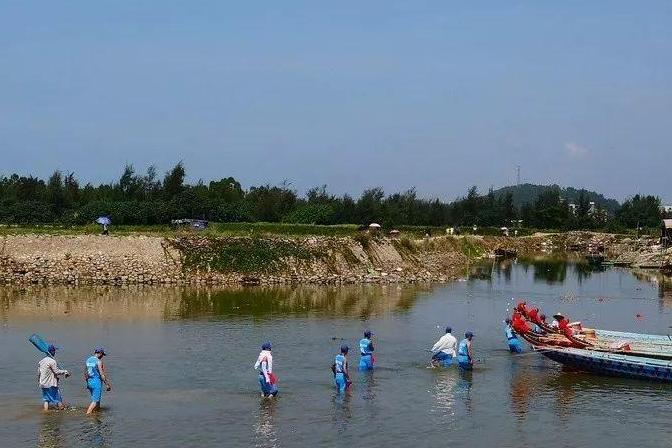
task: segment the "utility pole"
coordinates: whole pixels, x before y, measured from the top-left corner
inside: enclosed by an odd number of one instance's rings
[[[517,186],[521,185],[520,184],[520,171],[521,167],[520,165],[516,165],[517,180],[516,185]]]

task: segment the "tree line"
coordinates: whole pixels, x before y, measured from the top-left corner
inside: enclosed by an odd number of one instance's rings
[[[183,164],[179,163],[161,177],[152,165],[143,173],[137,173],[131,164],[125,167],[118,181],[96,186],[90,183],[82,186],[74,174],[56,171],[46,180],[31,176],[12,175],[0,177],[0,222],[4,224],[88,224],[101,215],[110,216],[114,224],[144,225],[165,224],[176,218],[197,218],[220,222],[277,222],[315,224],[367,224],[375,221],[388,228],[402,225],[425,226],[467,226],[492,227],[520,225],[540,229],[580,229],[657,227],[660,223],[660,199],[656,197],[635,195],[613,211],[591,203],[587,191],[579,190],[578,198],[571,204],[563,198],[561,189],[555,186],[544,189],[534,201],[520,206],[516,205],[510,188],[498,193],[492,190],[482,195],[472,186],[465,195],[451,202],[419,197],[414,189],[387,195],[381,188],[366,189],[357,199],[347,195],[339,196],[329,193],[326,186],[314,187],[301,196],[287,184],[253,186],[246,190],[232,176],[207,183],[200,181],[192,185],[185,183],[186,172]]]

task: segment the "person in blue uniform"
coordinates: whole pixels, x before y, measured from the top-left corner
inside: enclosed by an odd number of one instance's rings
[[[375,360],[373,355],[374,349],[371,338],[373,334],[369,329],[364,332],[364,338],[360,340],[359,345],[361,358],[360,356],[359,369],[362,370],[373,370],[374,366]]]
[[[507,318],[505,321],[505,334],[507,338],[508,347],[511,353],[523,353],[523,345],[514,331],[512,327],[512,320]]]
[[[332,366],[332,370],[334,374],[334,381],[336,389],[340,393],[344,393],[350,383],[348,369],[348,363],[347,356],[349,349],[348,345],[343,344],[340,349],[340,354],[336,355]]]
[[[100,408],[100,403],[102,398],[103,384],[105,385],[108,392],[112,389],[106,374],[103,357],[107,355],[103,347],[95,347],[94,354],[85,361],[85,374],[86,386],[90,393],[91,401],[86,413],[90,414],[95,410]]]
[[[473,370],[473,361],[472,340],[474,336],[472,332],[469,331],[465,333],[465,337],[460,343],[458,347],[457,358],[459,367],[465,370]]]

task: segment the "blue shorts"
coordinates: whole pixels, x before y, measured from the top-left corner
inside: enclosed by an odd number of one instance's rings
[[[513,338],[508,340],[508,345],[511,353],[522,353],[523,351],[523,346],[519,339],[515,338]]]
[[[447,354],[443,352],[440,352],[432,356],[432,359],[440,364],[441,366],[446,367],[450,367],[453,363],[453,356],[449,354]]]
[[[460,367],[461,368],[465,370],[471,370],[473,369],[473,365],[469,362],[469,356],[459,355],[457,357],[458,363]]]
[[[336,373],[334,380],[335,385],[339,393],[344,393],[347,387],[347,381],[345,377],[344,373]]]
[[[364,355],[360,357],[359,368],[361,370],[373,370],[374,365],[373,364],[373,359],[372,355]]]
[[[50,404],[58,404],[62,403],[62,400],[59,388],[57,387],[50,387],[48,388],[41,388],[43,401]]]
[[[92,402],[100,402],[102,398],[102,394],[103,388],[102,381],[99,379],[87,379],[87,389],[89,390]]]
[[[263,374],[259,374],[259,382],[261,390],[261,391],[264,395],[265,396],[273,395],[274,396],[278,393],[278,389],[276,384],[267,383]]]

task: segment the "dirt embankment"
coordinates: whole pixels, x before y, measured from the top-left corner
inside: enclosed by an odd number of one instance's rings
[[[272,236],[251,238],[241,237],[204,237],[193,235],[171,238],[152,236],[116,236],[82,235],[77,236],[11,235],[0,238],[0,284],[212,284],[226,285],[247,284],[315,283],[319,284],[360,283],[444,282],[465,275],[470,264],[481,258],[493,257],[497,250],[520,254],[538,255],[560,250],[586,250],[596,244],[606,245],[614,257],[623,256],[632,246],[617,237],[603,234],[571,233],[567,234],[542,234],[521,238],[487,237],[437,237],[418,240],[374,237],[364,234],[353,237],[320,237],[286,238]]]

